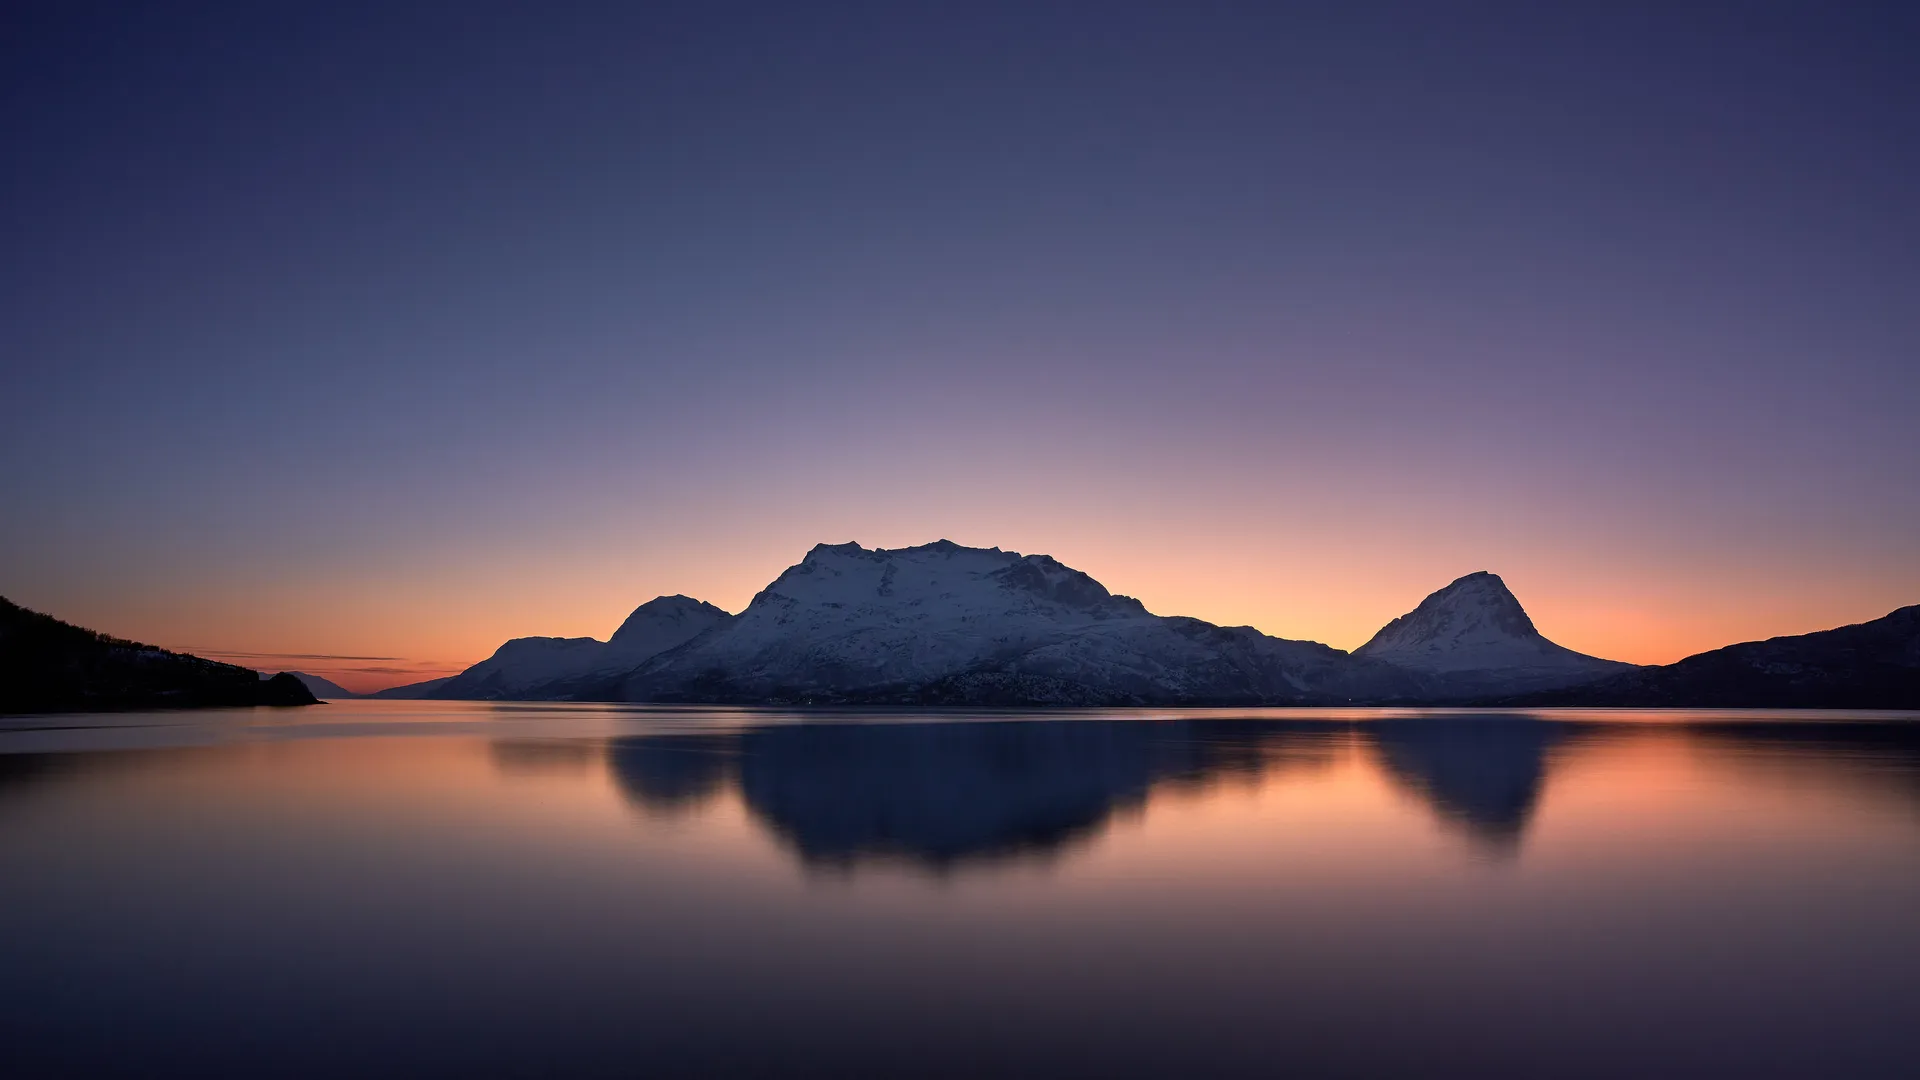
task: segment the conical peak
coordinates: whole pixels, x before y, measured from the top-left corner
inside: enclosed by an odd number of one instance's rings
[[[1432,656],[1438,653],[1483,649],[1501,642],[1531,644],[1542,640],[1525,611],[1498,575],[1483,570],[1462,577],[1424,598],[1413,611],[1392,621],[1355,653],[1380,657]]]
[[[1471,624],[1484,624],[1487,628],[1512,637],[1527,638],[1537,636],[1537,630],[1517,599],[1499,576],[1487,571],[1479,571],[1459,578],[1425,598],[1407,618],[1418,620],[1423,617],[1450,616],[1456,631]]]
[[[1511,595],[1502,578],[1491,572],[1483,570],[1461,576],[1429,596],[1439,596],[1458,591],[1472,591],[1479,590],[1496,591]]]

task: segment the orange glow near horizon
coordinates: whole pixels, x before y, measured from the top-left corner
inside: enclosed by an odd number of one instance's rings
[[[1470,559],[1442,550],[1390,565],[1363,544],[1315,553],[1250,544],[1221,545],[1204,559],[1173,557],[1170,546],[1107,534],[1044,538],[1015,550],[1048,552],[1161,614],[1191,616],[1351,650],[1454,577],[1485,568],[1501,574],[1546,637],[1580,652],[1638,663],[1663,663],[1735,642],[1819,630],[1878,617],[1920,596],[1920,573],[1886,583],[1840,574],[1794,589],[1757,587],[1751,576],[1724,565],[1697,578],[1575,559],[1557,573],[1542,558]],[[513,572],[450,561],[403,579],[278,580],[186,600],[162,589],[51,612],[83,626],[268,670],[303,670],[362,692],[456,673],[487,656],[508,638],[535,635],[607,637],[633,607],[657,595],[683,592],[736,612],[804,551],[718,547],[680,551],[643,562],[609,553],[523,567]],[[888,536],[880,546],[900,547],[934,538]],[[955,536],[956,542],[982,544],[982,537]]]
[[[1184,615],[1351,650],[1454,578],[1484,569],[1501,575],[1546,637],[1576,651],[1636,663],[1664,663],[1743,640],[1805,633],[1875,618],[1920,599],[1920,566],[1907,535],[1805,516],[1787,533],[1762,520],[1681,520],[1646,507],[1582,509],[1492,485],[1469,492],[1397,488],[1383,480],[1277,475],[1265,491],[1246,488],[1244,476],[1190,480],[1142,471],[1126,484],[1058,462],[1034,464],[1011,492],[974,466],[915,482],[908,464],[849,463],[831,491],[805,497],[793,487],[722,488],[663,511],[635,509],[636,496],[614,490],[566,514],[524,513],[467,525],[421,521],[369,531],[353,545],[316,541],[303,550],[235,543],[220,560],[196,548],[63,579],[27,576],[8,598],[91,629],[276,670],[308,670],[359,692],[456,673],[516,636],[607,637],[640,602],[679,592],[736,612],[817,542],[900,548],[947,538],[959,544],[1049,554],[1163,615]],[[1740,542],[1751,531],[1764,533],[1766,546]]]

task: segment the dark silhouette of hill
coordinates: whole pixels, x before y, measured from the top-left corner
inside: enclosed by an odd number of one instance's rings
[[[304,685],[318,698],[336,700],[356,698],[362,696],[341,686],[336,683],[321,676],[298,671],[288,671],[284,674],[292,675]]]
[[[318,704],[317,699],[295,676],[284,673],[265,680],[252,670],[117,638],[72,625],[0,598],[0,713],[208,707],[213,706]]]
[[[1500,704],[1623,707],[1920,709],[1920,604],[1899,609],[1879,619],[1825,631],[1737,644],[1692,656],[1667,666],[1639,669],[1575,688],[1542,692],[1505,700]]]
[[[388,700],[416,700],[429,698],[433,691],[451,680],[454,676],[441,677],[384,689],[360,696],[370,698]]]

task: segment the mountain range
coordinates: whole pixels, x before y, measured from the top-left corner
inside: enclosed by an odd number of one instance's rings
[[[505,643],[487,660],[452,678],[380,692],[381,697],[771,704],[1084,706],[1431,704],[1703,705],[1724,703],[1920,707],[1920,606],[1857,627],[1733,647],[1647,669],[1578,653],[1545,639],[1498,575],[1470,573],[1430,595],[1354,652],[1161,614],[1048,556],[966,547],[945,540],[917,547],[872,550],[856,544],[818,545],[761,591],[739,616],[681,595],[643,603],[605,643],[591,638],[519,638]]]

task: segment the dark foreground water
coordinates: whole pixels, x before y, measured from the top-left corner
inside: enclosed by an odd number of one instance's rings
[[[1920,1065],[1920,723],[1910,716],[1721,713],[1129,713],[865,716],[434,703],[335,703],[318,709],[0,719],[0,1075],[896,1075],[1913,1076]]]

